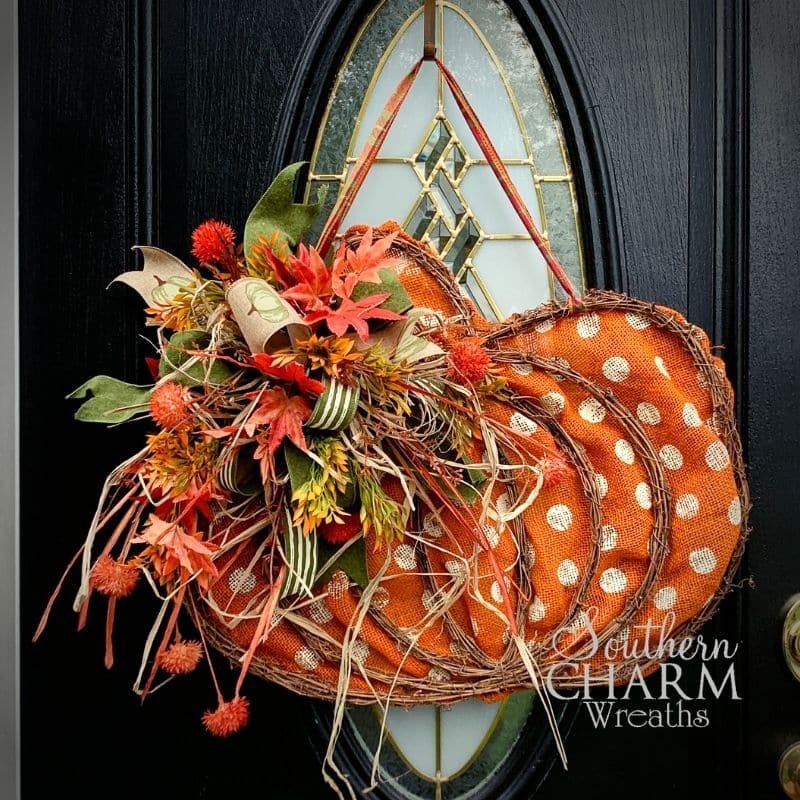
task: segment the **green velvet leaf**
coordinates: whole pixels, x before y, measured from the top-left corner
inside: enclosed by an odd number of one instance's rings
[[[388,292],[389,296],[379,307],[400,314],[407,312],[412,306],[411,300],[397,275],[392,269],[386,267],[379,270],[378,273],[381,279],[380,283],[360,282],[355,286],[351,296],[354,301],[377,294]]]
[[[205,383],[214,384],[222,384],[233,374],[231,368],[221,360],[202,359],[182,370],[183,365],[193,357],[187,351],[204,349],[210,341],[210,335],[202,330],[190,330],[176,333],[171,337],[159,364],[159,374],[162,378],[168,376],[177,383],[190,387]]]
[[[284,455],[292,491],[296,491],[301,486],[309,481],[314,464],[313,460],[290,442],[286,441],[283,446]]]
[[[113,424],[125,421],[136,415],[148,410],[153,386],[142,386],[130,384],[107,376],[100,375],[92,378],[68,395],[66,399],[81,399],[89,397],[79,408],[75,414],[75,420]]]
[[[310,480],[312,471],[315,463],[308,455],[289,442],[285,441],[283,450],[291,487],[293,492]],[[343,492],[337,492],[337,501],[341,508],[347,510],[353,509],[358,498],[355,484],[351,479],[347,484]]]
[[[273,231],[278,230],[288,239],[291,245],[300,243],[321,211],[328,187],[322,186],[317,193],[316,202],[308,204],[294,202],[296,175],[306,162],[299,162],[288,166],[280,172],[252,210],[246,222],[244,233],[244,254],[249,257],[252,246],[260,236],[269,237]]]
[[[327,583],[335,571],[341,569],[363,589],[368,585],[369,579],[367,570],[366,553],[364,539],[361,535],[358,539],[354,540],[332,565],[323,573],[317,577],[316,585]],[[341,545],[332,545],[319,538],[318,545],[319,564],[324,564],[340,549]]]

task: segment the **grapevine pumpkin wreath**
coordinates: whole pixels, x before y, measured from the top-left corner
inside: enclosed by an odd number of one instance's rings
[[[302,242],[320,207],[292,202],[298,164],[284,169],[250,214],[241,244],[228,224],[207,220],[192,233],[193,266],[153,246],[140,247],[144,268],[118,277],[142,296],[158,349],[149,386],[133,386],[104,375],[92,378],[74,392],[79,420],[116,424],[140,419],[149,428],[144,446],[109,475],[85,542],[75,558],[81,580],[73,606],[84,624],[92,596],[106,598],[106,663],[111,664],[116,609],[149,594],[156,602],[134,689],[144,698],[162,679],[189,673],[205,661],[219,701],[201,717],[208,732],[227,737],[246,725],[250,711],[243,684],[248,673],[337,704],[335,736],[344,702],[412,705],[500,695],[522,687],[542,688],[544,670],[557,687],[606,681],[653,669],[658,659],[641,646],[650,625],[667,626],[671,640],[679,643],[709,617],[731,585],[745,539],[748,499],[730,386],[705,334],[673,310],[602,290],[579,297],[538,231],[480,123],[449,70],[435,62],[501,184],[567,297],[494,324],[461,296],[451,273],[432,251],[391,224],[347,230],[328,257],[341,223],[420,67],[416,64],[394,92],[316,247]],[[236,668],[234,679],[216,674],[210,650],[222,652]]]

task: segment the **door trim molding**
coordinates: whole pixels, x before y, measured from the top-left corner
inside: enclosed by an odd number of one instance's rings
[[[0,73],[6,77],[0,84],[0,175],[0,252],[4,253],[2,279],[9,291],[0,292],[0,372],[4,377],[3,390],[0,394],[0,797],[20,798],[19,622],[18,562],[19,520],[18,460],[19,447],[18,302],[18,91],[17,2],[8,0],[0,4],[0,51],[3,67]]]

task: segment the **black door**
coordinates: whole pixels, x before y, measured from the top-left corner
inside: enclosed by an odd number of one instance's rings
[[[77,424],[62,398],[90,374],[111,374],[134,383],[146,379],[139,303],[120,288],[104,288],[124,267],[133,268],[132,243],[153,243],[185,256],[191,228],[210,216],[240,223],[279,165],[310,156],[337,69],[373,0],[140,0],[29,1],[20,3],[20,274],[22,443],[22,760],[24,797],[44,797],[56,790],[89,798],[331,797],[319,776],[315,750],[325,716],[279,688],[255,685],[249,693],[260,710],[247,730],[229,741],[212,740],[201,731],[196,714],[212,701],[200,676],[152,697],[142,709],[130,689],[151,609],[130,613],[119,622],[116,668],[102,669],[103,620],[97,618],[78,636],[66,599],[55,609],[47,635],[36,647],[28,643],[47,595],[80,542],[104,475],[136,447],[142,432],[134,428],[96,429]],[[785,747],[800,739],[800,687],[786,667],[781,646],[782,606],[800,588],[797,471],[800,362],[796,330],[800,295],[797,282],[800,143],[797,53],[800,46],[800,8],[791,0],[516,0],[508,4],[542,64],[562,121],[574,175],[588,280],[678,308],[721,344],[736,391],[756,509],[744,576],[754,575],[755,588],[730,597],[706,634],[743,642],[736,663],[740,701],[706,702],[710,723],[705,729],[612,727],[597,732],[585,708],[574,708],[568,744],[572,769],[547,771],[552,757],[536,737],[527,739],[531,768],[504,797],[528,797],[779,798],[777,762]]]

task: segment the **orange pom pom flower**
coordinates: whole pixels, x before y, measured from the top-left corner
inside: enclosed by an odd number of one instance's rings
[[[176,430],[187,426],[191,419],[191,414],[188,404],[189,398],[185,389],[180,385],[171,381],[162,384],[154,389],[150,401],[150,412],[152,417],[163,429]]]
[[[449,368],[449,376],[457,380],[464,380],[474,383],[483,379],[486,375],[491,364],[490,358],[487,352],[477,341],[466,339],[454,345],[448,353]]]
[[[540,463],[543,474],[543,480],[542,487],[546,489],[554,486],[561,482],[567,474],[569,470],[569,464],[560,456],[556,455],[554,456],[549,456]]]
[[[233,251],[235,238],[235,233],[232,227],[225,223],[211,219],[202,223],[192,232],[192,253],[202,264],[217,264],[228,265],[234,257]]]
[[[120,562],[108,555],[103,555],[97,561],[92,569],[90,576],[90,585],[101,594],[114,598],[128,597],[134,590],[140,578],[140,572],[138,568],[130,564]]]
[[[237,696],[229,702],[221,701],[217,709],[212,711],[208,709],[203,715],[202,720],[205,727],[211,734],[221,737],[227,737],[243,728],[247,724],[249,717],[249,702],[246,698]]]
[[[173,643],[162,653],[159,659],[159,665],[166,672],[175,675],[181,675],[190,673],[198,666],[202,653],[200,642],[181,640]]]

